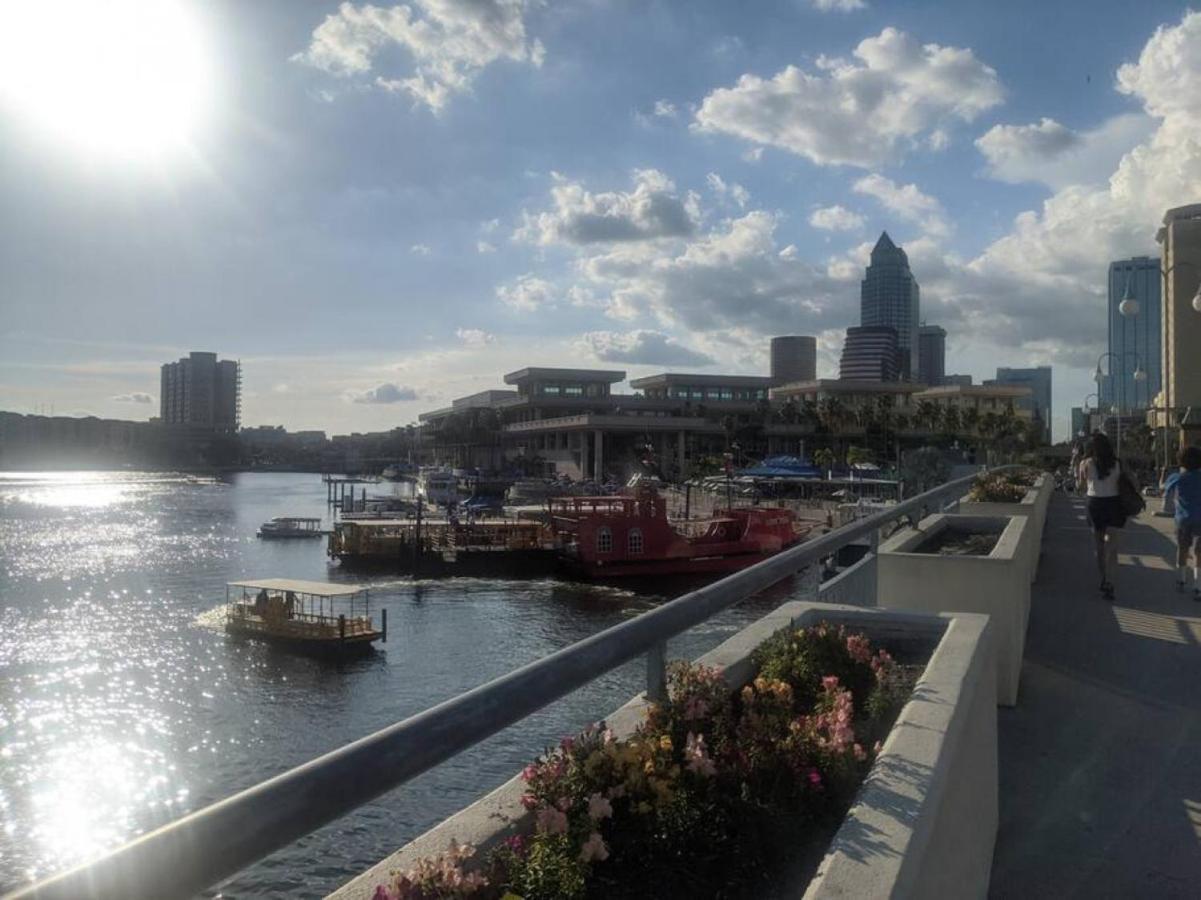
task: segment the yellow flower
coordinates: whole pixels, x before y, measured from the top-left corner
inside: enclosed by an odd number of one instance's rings
[[[659,744],[660,749],[666,752],[670,752],[672,749],[672,742],[670,736],[665,734],[660,737]]]
[[[644,764],[644,772],[649,775],[649,774],[653,773],[655,769],[653,760],[648,759]]]

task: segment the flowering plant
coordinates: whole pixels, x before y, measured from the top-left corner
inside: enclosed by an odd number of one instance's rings
[[[1023,476],[1017,474],[1011,475],[1005,473],[981,476],[976,479],[968,495],[969,499],[974,502],[994,502],[1017,503],[1022,501],[1033,480],[1028,484],[1017,479]]]
[[[762,645],[752,658],[760,674],[739,692],[732,692],[721,670],[687,663],[670,666],[667,699],[651,706],[643,724],[628,738],[618,739],[603,721],[547,750],[522,771],[526,789],[521,802],[533,817],[532,834],[511,840],[492,854],[487,874],[463,874],[470,848],[452,847],[450,853],[424,862],[377,892],[377,900],[479,897],[562,898],[629,893],[632,884],[644,895],[713,893],[713,878],[762,873],[763,842],[753,836],[782,815],[807,817],[839,798],[848,799],[880,745],[867,746],[905,693],[904,678],[888,653],[841,626],[822,624],[781,630]]]

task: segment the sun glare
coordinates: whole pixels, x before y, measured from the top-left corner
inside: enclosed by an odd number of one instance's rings
[[[138,158],[158,155],[187,147],[207,112],[212,75],[201,28],[194,10],[178,0],[61,0],[55,3],[1,2],[3,25],[0,29],[0,103],[8,112],[54,135],[83,152]]]

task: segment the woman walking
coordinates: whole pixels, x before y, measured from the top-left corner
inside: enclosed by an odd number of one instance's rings
[[[1188,563],[1191,548],[1193,555],[1194,590],[1193,599],[1201,602],[1201,447],[1192,446],[1182,449],[1179,460],[1180,470],[1167,478],[1165,485],[1165,497],[1175,497],[1175,521],[1177,532],[1177,589],[1183,591],[1186,587]]]
[[[1124,527],[1126,518],[1120,497],[1119,480],[1121,476],[1121,466],[1106,435],[1098,432],[1091,435],[1086,446],[1084,459],[1080,462],[1077,478],[1078,485],[1086,486],[1088,516],[1093,529],[1098,570],[1101,578],[1100,592],[1109,600],[1115,599],[1112,577],[1116,570],[1116,537],[1111,530]]]

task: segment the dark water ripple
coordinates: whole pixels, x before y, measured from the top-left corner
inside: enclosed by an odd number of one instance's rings
[[[0,484],[0,891],[52,873],[608,627],[662,599],[599,587],[538,581],[376,579],[372,606],[390,609],[387,649],[368,659],[336,666],[225,637],[218,612],[227,580],[269,576],[346,580],[316,542],[259,542],[253,536],[258,524],[276,514],[325,515],[323,488],[317,475],[240,474],[228,481],[148,473],[6,474]],[[642,687],[643,667],[635,661],[240,874],[219,889],[227,897],[320,896],[511,776],[539,749],[623,702]],[[753,599],[671,644],[672,656],[697,656],[776,603],[778,596]]]

